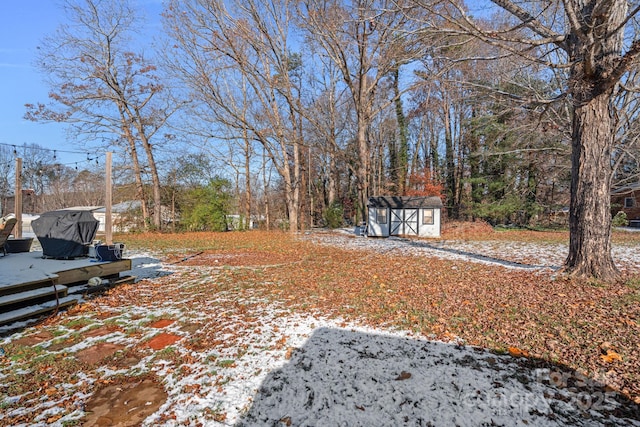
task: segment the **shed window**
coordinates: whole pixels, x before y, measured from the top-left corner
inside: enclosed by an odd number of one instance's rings
[[[433,225],[434,223],[434,209],[424,209],[423,212],[423,224],[428,225]]]
[[[635,205],[635,199],[632,197],[626,197],[624,200],[624,207],[627,208],[633,208]]]
[[[376,208],[375,211],[375,218],[377,223],[380,224],[386,224],[387,222],[387,209],[385,208]]]

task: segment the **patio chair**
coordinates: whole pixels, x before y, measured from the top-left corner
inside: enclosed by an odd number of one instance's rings
[[[6,243],[12,233],[17,221],[16,218],[9,218],[4,224],[0,226],[0,241],[0,249],[5,257],[7,253],[6,250]]]

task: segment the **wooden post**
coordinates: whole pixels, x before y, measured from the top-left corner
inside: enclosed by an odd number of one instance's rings
[[[112,224],[112,153],[107,151],[106,156],[105,188],[105,240],[107,245],[113,245]]]
[[[14,230],[13,234],[15,238],[22,238],[22,229],[23,231],[22,222],[22,184],[21,180],[22,162],[22,158],[16,158],[15,185],[14,212],[16,220],[17,221]]]
[[[309,154],[308,169],[309,170],[308,175],[309,176],[308,181],[308,192],[310,199],[310,229],[313,229],[314,225],[314,197],[312,189],[312,173],[311,168],[312,168],[311,145],[308,149]]]

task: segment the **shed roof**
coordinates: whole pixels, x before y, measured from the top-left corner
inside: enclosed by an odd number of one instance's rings
[[[370,197],[368,203],[368,207],[379,208],[385,207],[394,209],[411,208],[442,208],[443,206],[442,200],[436,196],[379,196],[375,197]]]
[[[129,200],[131,201],[126,201],[116,204],[112,205],[112,213],[125,213],[132,210],[141,209],[141,201],[137,200]],[[101,213],[105,213],[107,208],[101,207],[94,212]]]

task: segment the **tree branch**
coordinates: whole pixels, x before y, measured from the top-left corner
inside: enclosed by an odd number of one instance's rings
[[[544,38],[553,40],[556,45],[567,51],[567,47],[564,41],[564,36],[553,31],[546,27],[528,12],[509,0],[491,0],[492,2],[501,7],[522,21],[525,26],[537,34]]]

